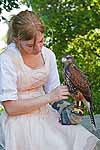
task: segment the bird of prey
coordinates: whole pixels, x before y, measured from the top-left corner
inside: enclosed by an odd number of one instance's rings
[[[92,130],[96,130],[96,125],[93,113],[93,103],[91,91],[90,87],[89,82],[87,79],[86,75],[82,72],[81,71],[75,63],[75,62],[74,58],[70,55],[66,55],[66,53],[62,58],[61,62],[62,60],[63,71],[64,83],[67,87],[72,97],[76,102],[77,106],[76,107],[76,111],[80,110],[82,110],[77,108],[81,108],[81,102],[83,102],[87,107],[90,117],[92,126]]]

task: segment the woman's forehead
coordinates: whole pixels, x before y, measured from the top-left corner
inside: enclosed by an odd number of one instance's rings
[[[34,38],[33,38],[31,40],[21,41],[25,44],[34,44]]]
[[[36,35],[36,40],[37,42],[42,40],[44,38],[44,34],[42,32],[40,35],[40,33]],[[30,40],[22,41],[23,44],[31,44],[29,45],[34,44],[34,38],[33,38]]]

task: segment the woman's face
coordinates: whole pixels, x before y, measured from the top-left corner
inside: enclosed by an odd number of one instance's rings
[[[40,32],[39,31],[36,37],[36,41],[34,43],[34,38],[30,40],[26,41],[24,41],[20,40],[20,47],[21,51],[25,54],[29,54],[29,55],[33,54],[36,55],[40,53],[44,43],[44,34]]]

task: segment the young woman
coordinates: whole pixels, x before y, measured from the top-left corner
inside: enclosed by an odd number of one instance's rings
[[[55,56],[53,52],[47,48],[43,46],[44,36],[44,25],[36,14],[30,11],[26,10],[19,13],[11,18],[8,33],[8,45],[6,49],[0,56],[0,100],[4,106],[5,110],[2,123],[4,131],[5,139],[5,150],[56,150],[94,150],[98,141],[96,137],[80,125],[76,125],[64,126],[59,123],[59,114],[48,104],[51,103],[56,102],[62,99],[66,99],[70,95],[66,87],[60,85]]]

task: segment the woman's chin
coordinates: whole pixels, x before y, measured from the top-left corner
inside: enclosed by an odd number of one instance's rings
[[[33,55],[37,55],[42,51],[36,51],[38,52],[33,52]]]
[[[32,52],[34,51],[31,52],[27,52],[28,55],[37,55],[42,51]]]

